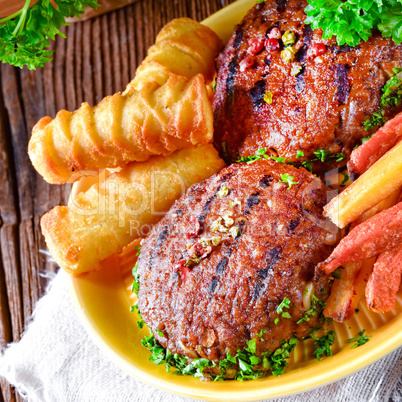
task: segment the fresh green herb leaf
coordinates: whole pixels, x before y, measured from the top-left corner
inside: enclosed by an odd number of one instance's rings
[[[298,182],[294,182],[295,178],[287,173],[283,174],[281,174],[280,179],[283,183],[288,184],[288,191],[292,186],[293,185],[300,183]]]
[[[131,291],[135,293],[138,297],[139,288],[140,284],[139,283],[140,277],[139,273],[137,269],[137,263],[136,263],[133,268],[132,271],[133,279],[134,277],[133,282],[131,287]]]
[[[244,350],[251,352],[249,353],[254,354],[256,353],[256,338],[254,338],[246,342],[247,346],[248,347]]]
[[[300,150],[298,150],[297,153],[296,158],[304,157],[304,152]]]
[[[274,321],[274,324],[277,325],[279,323],[280,319],[278,318],[277,317]]]
[[[330,331],[327,335],[325,335],[320,338],[314,338],[314,345],[318,345],[318,347],[313,352],[317,359],[318,360],[320,360],[323,355],[329,357],[327,356],[332,356],[332,351],[331,346],[334,344],[335,340],[335,335],[334,331]]]
[[[261,342],[265,341],[264,340],[263,335],[268,332],[264,329],[261,329],[261,330],[257,335],[260,339]]]
[[[331,275],[336,279],[340,280],[341,278],[341,276],[339,268],[337,268],[337,269],[333,271]]]
[[[383,88],[382,93],[380,105],[380,110],[374,113],[371,118],[363,122],[363,125],[366,130],[374,129],[376,127],[381,126],[386,122],[385,113],[385,108],[389,107],[394,108],[399,105],[402,98],[402,68],[396,67],[398,68],[393,68],[394,76],[389,79]],[[363,143],[373,136],[371,135],[363,139],[362,142]]]
[[[373,29],[378,28],[384,37],[392,37],[395,43],[399,44],[402,40],[402,5],[400,0],[376,0],[372,1],[364,0],[308,0],[309,5],[305,9],[307,16],[305,23],[311,25],[313,29],[321,28],[323,31],[323,38],[327,39],[335,35],[339,45],[347,44],[351,46],[357,46],[361,40],[366,41],[372,34]]]
[[[345,172],[341,172],[343,176],[343,179],[340,185],[342,186],[346,186],[345,185],[349,180],[349,175]]]
[[[212,84],[212,89],[215,93],[216,89],[216,86],[217,84],[216,77]]]
[[[58,35],[64,38],[65,36],[59,28],[69,25],[65,19],[69,17],[80,17],[84,12],[85,8],[90,7],[97,9],[99,6],[97,0],[54,0],[54,3],[47,0],[39,0],[37,3],[30,7],[31,0],[26,0],[22,9],[10,16],[0,20],[0,59],[3,63],[7,63],[21,68],[25,66],[34,70],[38,67],[43,67],[44,64],[52,59],[52,51],[49,51],[50,44],[49,40],[55,40],[55,36]]]
[[[279,314],[283,313],[283,309],[285,308],[289,308],[291,300],[285,297],[279,305],[276,310],[278,314]]]
[[[304,314],[302,318],[297,321],[297,324],[301,324],[301,323],[310,321],[311,317],[313,317],[322,312],[323,309],[325,308],[326,304],[320,300],[313,294],[311,296],[310,303],[310,307]]]
[[[354,338],[348,339],[347,343],[356,342],[351,348],[352,349],[356,348],[365,344],[368,342],[371,335],[364,335],[365,331],[365,329],[362,330],[362,331],[358,333],[359,336]]]

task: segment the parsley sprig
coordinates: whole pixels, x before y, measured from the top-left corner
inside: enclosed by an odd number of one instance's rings
[[[367,120],[362,123],[366,131],[374,128],[378,126],[382,126],[386,121],[385,112],[385,108],[389,107],[394,108],[399,105],[400,101],[402,98],[402,78],[400,73],[402,72],[402,68],[393,68],[394,76],[390,78],[382,89],[382,94],[380,104],[380,109],[376,112]],[[370,136],[363,139],[362,143],[368,140]]]
[[[29,69],[35,70],[38,67],[43,67],[44,63],[50,61],[53,52],[49,50],[50,43],[49,39],[54,40],[57,34],[65,39],[65,34],[60,31],[60,27],[70,25],[66,22],[66,18],[75,17],[79,17],[84,13],[84,9],[88,7],[95,9],[99,7],[97,0],[53,0],[57,7],[55,8],[49,0],[39,0],[37,3],[30,7],[31,0],[26,0],[22,9],[12,15],[0,20],[0,59],[3,63],[7,63],[21,68],[26,65]]]
[[[285,308],[288,309],[290,308],[290,299],[289,299],[285,297],[282,301],[278,306],[276,310],[277,314],[281,316],[283,318],[288,318],[288,319],[292,318],[289,312],[284,311]],[[274,322],[276,326],[278,324],[280,320],[278,316]]]
[[[339,0],[308,0],[309,5],[305,9],[307,16],[305,23],[311,25],[313,29],[322,28],[324,39],[331,38],[334,34],[339,45],[347,44],[351,46],[357,46],[361,40],[366,41],[372,34],[372,30],[376,28],[380,30],[383,37],[392,37],[393,41],[399,45],[402,41],[402,0],[349,0],[345,1]]]
[[[365,329],[364,329],[360,332],[359,332],[357,337],[352,338],[348,339],[347,343],[357,342],[350,348],[353,349],[363,345],[367,343],[371,337],[371,335],[364,335],[365,331]]]

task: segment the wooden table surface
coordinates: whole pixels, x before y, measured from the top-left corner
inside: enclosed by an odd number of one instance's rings
[[[166,22],[178,17],[189,17],[200,21],[235,0],[142,0],[132,5],[88,21],[73,24],[64,29],[68,39],[59,38],[51,45],[55,51],[54,60],[36,71],[15,68],[2,64],[0,72],[1,85],[0,108],[0,216],[1,220],[0,233],[0,351],[9,343],[18,341],[27,325],[37,301],[45,291],[49,278],[49,271],[54,272],[59,268],[47,260],[45,243],[41,233],[39,224],[41,216],[55,205],[65,204],[68,198],[70,186],[48,185],[33,169],[27,154],[27,147],[33,125],[42,117],[47,115],[54,117],[59,109],[76,110],[84,100],[94,105],[105,96],[123,90],[134,74],[137,66],[145,56],[148,47],[154,43],[155,36]],[[0,379],[1,390],[0,401],[23,401],[4,379]]]

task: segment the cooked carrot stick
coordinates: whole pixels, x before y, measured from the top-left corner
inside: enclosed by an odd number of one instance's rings
[[[393,248],[399,245],[402,241],[402,201],[391,208],[379,213],[351,230],[349,234],[344,238],[341,241],[327,260],[320,264],[320,268],[328,275],[338,267],[347,263],[361,261],[376,256],[382,252]]]
[[[348,163],[348,170],[352,180],[362,174],[368,169],[388,151],[397,144],[397,143],[402,137],[402,111],[377,131],[370,139],[354,150],[351,154],[350,160]]]
[[[364,294],[367,282],[372,270],[375,259],[370,259],[363,262],[353,262],[345,264],[344,268],[341,272],[341,278],[335,280],[331,288],[331,292],[326,304],[324,311],[325,317],[329,317],[338,322],[343,322],[351,318],[359,301]],[[387,209],[395,205],[398,201],[400,191],[398,190],[359,217],[358,219],[351,224],[351,229],[366,221],[378,213]]]
[[[402,267],[402,243],[399,246],[391,250],[386,251],[380,254],[374,266],[373,271],[368,281],[365,293],[368,307],[376,312],[387,312],[392,310],[395,306],[397,293],[401,283]]]
[[[402,186],[402,140],[397,144],[364,173],[351,185],[324,207],[325,215],[329,217],[338,227],[343,228],[348,224],[356,219],[366,211],[373,207]]]

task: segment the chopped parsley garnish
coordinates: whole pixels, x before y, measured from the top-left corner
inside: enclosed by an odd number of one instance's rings
[[[343,179],[340,185],[340,186],[344,187],[345,185],[349,180],[349,175],[345,172],[341,172],[343,176]]]
[[[315,316],[319,313],[325,308],[326,304],[320,300],[313,294],[312,294],[310,303],[310,307],[304,314],[302,318],[297,321],[297,324],[301,324],[301,323],[310,321],[311,317]]]
[[[66,18],[79,17],[84,13],[85,8],[90,7],[96,10],[99,6],[97,0],[54,0],[54,3],[47,0],[40,0],[35,4],[30,7],[31,0],[26,0],[24,6],[17,12],[7,17],[0,20],[0,59],[3,63],[7,63],[21,68],[25,66],[34,71],[37,67],[43,67],[44,63],[52,60],[53,51],[49,50],[50,44],[49,40],[55,40],[56,35],[66,38],[65,34],[59,29],[63,26],[67,26]]]
[[[365,344],[368,342],[371,335],[364,335],[365,331],[365,329],[362,330],[362,331],[357,334],[360,336],[352,338],[347,341],[348,343],[357,342],[350,348],[352,349],[356,348]]]
[[[216,89],[216,86],[217,84],[216,77],[212,84],[212,89],[215,93]]]
[[[257,335],[260,339],[261,342],[265,341],[264,340],[263,335],[268,332],[264,329],[261,329],[261,330]]]
[[[238,350],[234,357],[228,352],[226,358],[221,360],[218,365],[216,363],[205,358],[190,359],[184,356],[174,354],[161,346],[152,334],[142,339],[142,345],[146,347],[151,353],[149,360],[158,365],[165,365],[166,369],[169,373],[173,367],[175,374],[190,375],[199,378],[209,377],[215,381],[220,381],[228,378],[240,381],[257,379],[271,371],[273,375],[277,376],[283,373],[284,369],[287,365],[287,360],[294,349],[299,342],[297,338],[292,338],[287,342],[283,340],[278,348],[274,352],[266,351],[257,356],[257,340],[254,338],[247,342],[247,347],[242,351]],[[219,368],[218,373],[204,373],[204,370],[210,368]]]
[[[363,125],[366,130],[372,129],[378,126],[382,126],[386,121],[385,114],[385,108],[389,106],[393,108],[397,106],[402,98],[402,77],[398,77],[399,73],[402,72],[402,68],[393,68],[394,76],[388,80],[382,90],[382,94],[380,104],[380,110],[376,112],[367,120],[363,122]],[[362,140],[362,144],[363,143],[368,140],[372,136],[368,136]]]
[[[281,174],[280,179],[283,183],[288,184],[288,191],[292,186],[293,185],[300,183],[298,182],[294,182],[295,178],[287,173],[283,174]]]
[[[322,336],[321,338],[312,336],[314,340],[314,345],[315,345],[319,346],[313,352],[316,357],[318,361],[323,357],[321,356],[332,356],[332,351],[331,346],[334,344],[335,340],[335,332],[333,331],[329,331],[327,335]]]
[[[344,153],[331,154],[331,151],[320,150],[314,151],[315,158],[302,162],[302,166],[308,170],[312,172],[313,162],[318,161],[325,162],[328,164],[332,163],[335,159],[336,162],[342,161],[345,157]],[[279,157],[271,156],[266,154],[267,150],[265,149],[259,149],[255,155],[247,156],[243,156],[238,158],[237,163],[247,163],[249,164],[262,159],[270,159],[276,161],[280,163],[286,163],[290,165],[295,165],[294,162],[287,161],[285,157]],[[297,153],[296,158],[304,157],[304,152],[298,149]]]
[[[321,28],[323,31],[323,38],[327,39],[335,35],[338,44],[342,45],[346,43],[350,46],[357,46],[361,40],[367,41],[372,34],[373,29],[379,29],[383,37],[391,37],[396,44],[402,43],[402,22],[401,18],[402,10],[402,2],[399,0],[349,0],[345,1],[339,0],[308,0],[309,5],[305,9],[307,16],[305,23],[311,25],[313,29]]]
[[[283,318],[288,318],[288,319],[292,318],[289,313],[289,312],[284,311],[285,308],[288,309],[290,308],[290,303],[291,301],[289,299],[285,297],[281,303],[279,305],[276,310],[277,313]],[[278,324],[280,319],[278,318],[276,318],[274,322],[276,326]]]

